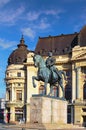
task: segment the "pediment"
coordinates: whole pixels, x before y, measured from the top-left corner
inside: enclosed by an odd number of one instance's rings
[[[79,54],[72,57],[72,60],[79,60],[86,59],[86,52],[83,52],[79,53]]]

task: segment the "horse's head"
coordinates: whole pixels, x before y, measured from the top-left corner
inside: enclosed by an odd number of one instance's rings
[[[41,63],[41,58],[43,58],[39,55],[34,55],[33,57],[34,65],[35,67],[39,67],[40,61]]]

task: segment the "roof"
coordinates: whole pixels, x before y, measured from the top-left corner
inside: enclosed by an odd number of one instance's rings
[[[27,45],[25,45],[24,41],[25,43],[23,36],[22,37],[20,41],[20,44],[16,45],[19,47],[13,51],[10,55],[8,59],[8,65],[15,64],[21,64],[25,61],[27,57],[27,53],[29,53],[29,50],[27,49]]]
[[[35,49],[35,53],[39,54],[44,55],[46,56],[50,50],[51,51],[53,52],[53,55],[59,55],[70,54],[73,47],[77,45],[84,46],[86,46],[86,27],[85,25],[79,33],[77,33],[77,32],[73,34],[63,34],[56,36],[42,37],[41,39],[40,36],[37,44],[37,45]]]
[[[39,38],[35,51],[35,53],[39,53],[43,55],[47,55],[47,52],[52,51],[53,53],[53,55],[60,55],[58,54],[63,55],[61,54],[69,53],[71,51],[71,47],[74,46],[74,41],[76,40],[77,42],[77,37],[78,33],[73,34],[63,35],[64,34],[57,36],[52,36],[41,38]]]
[[[79,42],[80,46],[86,46],[86,26],[84,26],[81,30],[79,34]]]

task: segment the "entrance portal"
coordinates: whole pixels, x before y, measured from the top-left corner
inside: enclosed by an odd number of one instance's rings
[[[86,127],[86,116],[83,116],[83,126]]]

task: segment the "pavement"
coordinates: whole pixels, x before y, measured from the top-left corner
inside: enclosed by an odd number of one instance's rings
[[[15,124],[17,125],[10,124],[6,124],[0,123],[0,130],[86,130],[86,128],[82,127],[75,126],[75,127],[70,125],[66,126],[67,125],[61,125],[59,126],[58,124],[58,127],[56,123],[56,125],[46,124],[45,125],[41,124]]]

